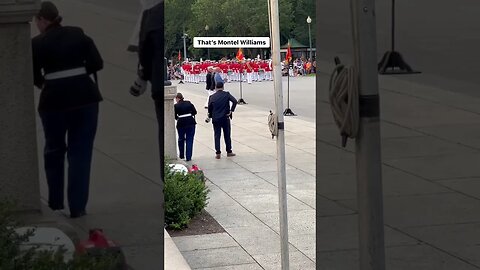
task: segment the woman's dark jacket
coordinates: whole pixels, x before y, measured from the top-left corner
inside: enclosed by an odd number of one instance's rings
[[[65,111],[75,109],[87,105],[100,102],[102,98],[98,87],[90,75],[95,73],[103,68],[103,61],[92,39],[85,34],[81,28],[75,27],[66,27],[58,25],[52,25],[46,32],[37,36],[32,39],[32,49],[33,63],[34,83],[38,88],[42,89],[38,109],[40,111]],[[45,80],[44,75],[50,73],[78,68],[83,67],[86,69],[87,74],[79,75],[51,80]]]
[[[196,122],[194,117],[197,113],[195,106],[189,101],[185,100],[181,101],[180,101],[174,105],[174,108],[175,118],[177,121],[177,128],[187,127],[192,125],[196,125]],[[190,114],[193,116],[183,117],[178,117],[186,114]]]

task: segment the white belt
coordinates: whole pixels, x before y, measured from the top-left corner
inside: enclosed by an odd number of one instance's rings
[[[182,118],[192,116],[192,114],[191,113],[187,114],[180,115],[177,117]]]
[[[77,68],[66,70],[45,74],[44,78],[47,80],[51,80],[64,78],[76,76],[85,74],[87,73],[85,67],[80,67],[82,68]]]

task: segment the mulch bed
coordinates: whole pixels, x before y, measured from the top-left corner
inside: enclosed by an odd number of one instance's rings
[[[190,222],[187,228],[180,230],[167,229],[167,231],[171,237],[185,236],[196,235],[202,235],[207,234],[220,233],[225,232],[224,228],[206,211],[202,209],[202,212],[193,218]]]

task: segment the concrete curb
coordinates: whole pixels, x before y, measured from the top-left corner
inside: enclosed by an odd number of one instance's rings
[[[165,269],[186,270],[191,270],[191,269],[187,262],[166,230],[164,230],[164,237],[165,241],[164,248],[164,265]]]

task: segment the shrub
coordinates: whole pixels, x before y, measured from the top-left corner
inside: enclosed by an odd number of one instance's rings
[[[187,226],[192,218],[203,210],[207,204],[208,197],[207,196],[209,191],[205,183],[198,174],[185,174],[173,171],[167,162],[165,165],[165,185],[164,189],[165,203],[165,223],[168,228],[177,229],[182,229]]]
[[[98,256],[93,257],[84,255],[75,255],[73,259],[67,262],[64,260],[65,250],[62,248],[52,251],[39,250],[38,247],[33,247],[27,250],[20,249],[21,244],[27,241],[29,237],[33,235],[34,231],[30,230],[23,234],[19,235],[15,230],[21,224],[15,220],[13,215],[14,203],[8,202],[0,201],[0,270],[89,270],[93,269],[98,270],[107,270],[122,269],[118,267],[122,263],[120,256],[103,253]]]

